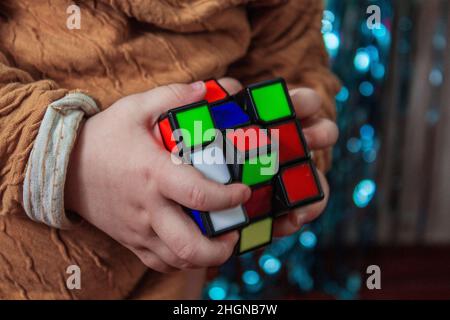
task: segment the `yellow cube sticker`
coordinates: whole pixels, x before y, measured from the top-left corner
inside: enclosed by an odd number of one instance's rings
[[[241,230],[241,233],[239,247],[239,253],[243,253],[265,245],[270,243],[272,239],[272,226],[273,218],[269,217],[259,221],[252,223],[246,227]]]

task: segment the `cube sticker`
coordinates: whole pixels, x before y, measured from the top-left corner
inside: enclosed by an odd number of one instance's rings
[[[244,210],[241,205],[234,208],[218,211],[214,211],[209,213],[209,217],[211,221],[212,228],[215,234],[219,234],[229,230],[237,228],[241,226],[247,222],[247,217]]]
[[[268,184],[257,187],[252,188],[252,194],[250,198],[244,205],[246,211],[248,216],[250,220],[257,218],[270,214],[272,210],[272,204],[273,188],[272,184]]]
[[[254,125],[248,126],[227,132],[226,138],[233,146],[237,151],[243,153],[247,153],[247,155],[252,151],[257,151],[266,150],[269,145],[270,147],[270,139],[266,132],[268,131],[261,128],[261,127]]]
[[[272,180],[272,179],[278,171],[278,156],[276,152],[271,152],[267,154],[260,155],[254,158],[247,159],[242,166],[242,170],[241,179],[242,183],[251,186],[267,182]]]
[[[241,254],[251,251],[271,243],[272,239],[272,228],[273,218],[269,217],[259,221],[251,223],[251,224],[241,230],[240,240],[238,246],[238,252]]]
[[[230,182],[232,178],[226,161],[223,149],[218,145],[212,143],[204,149],[193,152],[191,156],[192,165],[198,170],[203,173],[206,177],[212,180],[222,184],[226,184]]]
[[[205,133],[208,130],[215,129],[214,123],[210,112],[207,104],[199,104],[199,105],[184,109],[179,111],[175,113],[175,117],[178,124],[178,128],[182,130],[183,140],[184,145],[188,148],[191,148],[195,146],[203,145],[214,140],[214,138],[212,135],[206,136]]]
[[[255,115],[258,120],[264,123],[268,123],[295,117],[295,114],[292,105],[290,101],[289,94],[283,81],[275,81],[266,84],[250,87],[250,94]]]
[[[205,100],[209,103],[213,103],[227,98],[228,94],[224,88],[217,81],[213,79],[210,80],[206,81],[205,82],[206,91]]]
[[[208,233],[202,216],[204,213],[201,212],[196,210],[191,210],[190,214],[194,221],[197,225],[201,231],[202,233],[206,235]]]
[[[163,119],[158,123],[160,132],[163,140],[164,145],[167,150],[171,152],[176,152],[177,148],[176,147],[176,141],[174,137],[173,136],[173,131],[168,117],[167,117]]]
[[[229,209],[206,212],[184,208],[205,236],[212,237],[235,230],[240,231],[240,238],[235,251],[240,254],[257,249],[271,243],[273,220],[295,208],[322,200],[324,196],[317,173],[306,144],[299,121],[295,119],[295,112],[284,80],[279,78],[252,85],[231,97],[216,80],[205,81],[207,92],[204,101],[173,109],[162,115],[158,123],[163,143],[167,150],[181,154],[177,149],[183,147],[182,159],[185,164],[191,165],[207,178],[221,184],[242,183],[250,186],[252,193],[250,199],[242,205]]]
[[[275,125],[270,127],[271,132],[271,136],[275,136],[275,131],[278,135],[278,142],[279,160],[281,165],[286,164],[293,161],[306,158],[308,156],[307,151],[306,144],[302,133],[300,127],[300,125],[297,120],[290,121]]]
[[[279,186],[281,189],[285,202],[288,207],[293,207],[300,204],[304,204],[323,199],[323,193],[320,187],[319,182],[314,169],[309,161],[301,162],[283,169],[279,177]]]
[[[245,113],[243,109],[234,101],[228,101],[211,107],[211,110],[213,117],[218,129],[223,130],[227,129],[234,128],[246,125],[250,123],[250,119],[249,115]]]

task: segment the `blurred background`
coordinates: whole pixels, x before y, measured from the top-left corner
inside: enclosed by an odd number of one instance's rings
[[[334,150],[334,166],[328,176],[332,192],[328,208],[321,218],[294,235],[277,241],[262,251],[234,258],[220,269],[210,272],[210,280],[204,290],[204,299],[384,299],[400,298],[407,299],[427,298],[450,299],[450,36],[450,0],[327,0],[324,12],[322,30],[324,41],[330,55],[330,64],[343,83],[342,89],[336,97],[340,138]],[[369,290],[366,285],[367,269],[372,264],[381,268],[381,290]],[[367,13],[368,8],[373,5],[380,7],[381,21],[379,28],[370,29],[366,23],[373,12]]]

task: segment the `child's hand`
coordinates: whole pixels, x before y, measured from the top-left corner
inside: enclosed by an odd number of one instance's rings
[[[172,163],[169,153],[163,148],[157,124],[158,116],[169,109],[202,100],[205,94],[205,87],[202,81],[191,85],[176,84],[157,88],[146,92],[129,96],[118,101],[105,111],[87,120],[82,129],[71,156],[66,183],[66,209],[75,211],[88,221],[134,252],[148,267],[161,272],[167,272],[180,269],[220,265],[229,258],[238,239],[237,231],[212,239],[204,237],[196,225],[177,203],[203,211],[217,210],[234,207],[248,200],[251,192],[249,188],[241,184],[224,186],[204,178],[202,174],[189,165],[176,165]],[[221,79],[221,83],[229,92],[234,93],[239,89],[239,83],[230,79]]]

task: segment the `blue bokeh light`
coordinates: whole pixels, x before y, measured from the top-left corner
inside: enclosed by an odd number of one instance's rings
[[[260,276],[256,271],[252,270],[248,270],[243,273],[242,278],[243,282],[247,285],[252,286],[257,285],[260,281]]]
[[[368,179],[364,179],[366,180],[363,180],[357,184],[354,190],[353,196],[353,200],[356,206],[360,208],[362,208],[367,207],[373,198],[375,194],[376,190],[376,183],[372,180]]]
[[[328,52],[330,55],[330,56],[334,57],[336,56],[340,45],[340,41],[339,37],[336,33],[332,32],[326,32],[323,36],[324,42]]]
[[[436,87],[440,86],[443,82],[443,76],[442,71],[436,68],[432,70],[429,75],[429,80],[432,85]]]
[[[354,65],[357,71],[361,72],[363,73],[368,71],[370,67],[371,61],[370,55],[369,54],[366,50],[362,49],[360,49],[356,54],[354,60]]]
[[[278,273],[281,268],[281,261],[277,258],[269,254],[265,254],[260,257],[259,262],[260,267],[261,267],[266,274],[272,275]]]
[[[364,124],[360,129],[360,134],[363,139],[373,139],[375,134],[375,131],[373,127],[369,124]]]
[[[315,234],[311,231],[307,230],[301,233],[299,237],[299,241],[302,246],[308,249],[314,248],[316,246],[317,242],[317,238]]]
[[[372,83],[368,81],[364,81],[360,84],[359,88],[360,94],[366,97],[373,95],[375,89]]]
[[[322,33],[328,33],[333,31],[333,26],[331,22],[327,20],[323,19],[325,20],[322,20],[322,30],[321,28]]]
[[[374,28],[372,31],[373,34],[377,40],[380,45],[381,46],[387,48],[390,46],[391,40],[391,36],[390,32],[384,24],[380,24],[380,27],[378,28]]]
[[[371,163],[375,162],[377,157],[377,151],[374,149],[370,149],[363,152],[363,159],[365,162],[370,164]]]
[[[376,63],[371,66],[371,74],[375,79],[380,80],[384,78],[386,72],[385,67],[383,64],[379,63]]]
[[[353,137],[347,141],[347,148],[349,152],[353,153],[357,153],[361,150],[362,144],[360,139]]]
[[[210,286],[208,290],[208,295],[211,300],[222,300],[226,298],[227,292],[228,282],[225,280],[221,279],[217,279],[212,282],[211,282]]]
[[[336,96],[336,100],[340,102],[344,102],[348,100],[349,98],[349,89],[348,91],[347,87],[343,86],[339,92]]]
[[[323,18],[326,20],[330,21],[332,24],[335,20],[335,15],[332,11],[328,10],[324,10],[323,14]]]

